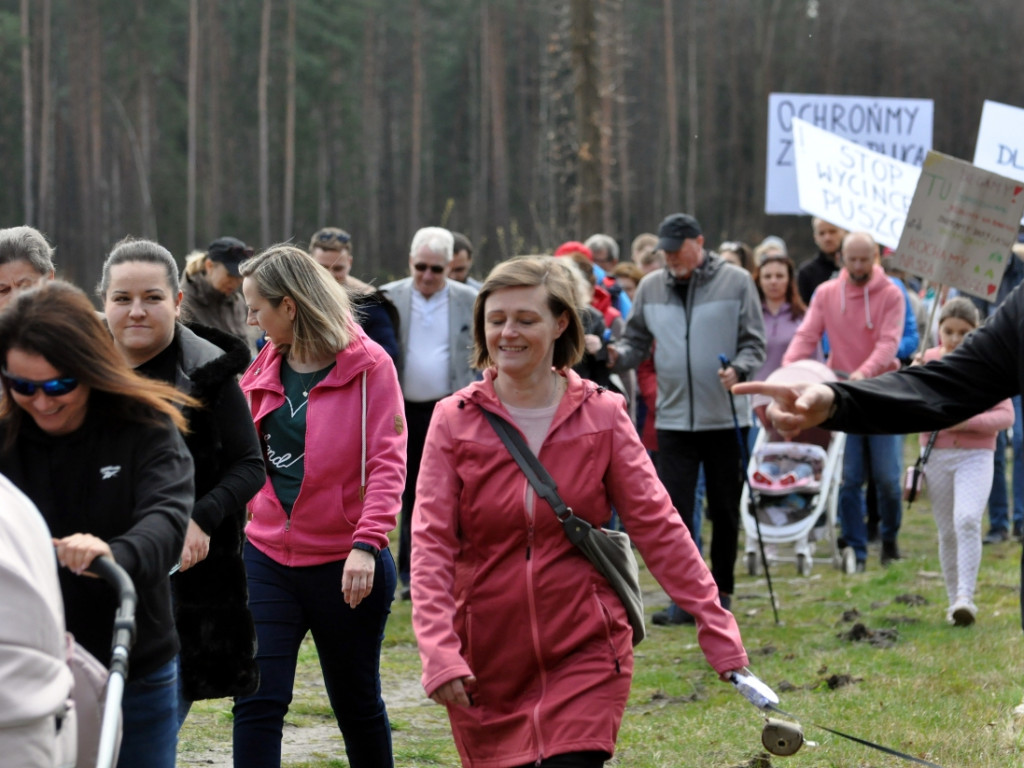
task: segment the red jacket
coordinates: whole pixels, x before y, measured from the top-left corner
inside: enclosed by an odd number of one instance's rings
[[[612,751],[629,691],[633,666],[632,635],[623,606],[611,586],[567,539],[550,506],[537,496],[480,410],[481,406],[512,420],[494,392],[492,369],[480,380],[443,400],[436,406],[426,440],[413,519],[412,576],[413,620],[423,666],[422,683],[429,694],[449,680],[474,674],[473,707],[449,706],[449,716],[463,765],[493,768],[520,765],[562,752],[584,750]],[[698,617],[698,640],[711,666],[721,673],[748,664],[734,616],[719,606],[716,585],[660,481],[632,426],[621,398],[568,371],[568,385],[538,457],[556,481],[561,497],[577,514],[597,526],[609,520],[613,503],[649,568],[676,603]]]
[[[289,521],[269,479],[248,505],[250,520],[246,528],[247,538],[258,550],[285,566],[308,566],[345,559],[356,541],[382,549],[388,546],[388,533],[395,528],[406,476],[406,436],[403,401],[394,366],[386,352],[357,326],[349,346],[337,354],[335,367],[311,390],[308,402],[303,481]],[[239,382],[249,402],[258,434],[264,416],[286,403],[280,379],[281,355],[273,344],[266,345]],[[365,493],[361,493],[363,444],[361,432],[366,425]],[[363,414],[364,385],[367,407]]]

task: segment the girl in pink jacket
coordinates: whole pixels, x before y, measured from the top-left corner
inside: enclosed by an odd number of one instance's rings
[[[248,505],[250,519],[244,551],[250,606],[257,629],[260,688],[254,695],[237,698],[234,705],[234,765],[280,767],[283,720],[291,700],[298,650],[307,631],[313,635],[330,700],[352,768],[390,768],[393,764],[390,724],[381,692],[379,664],[385,625],[398,577],[388,546],[388,533],[395,527],[405,476],[406,441],[402,397],[392,359],[352,321],[347,294],[326,269],[300,249],[276,245],[240,265],[249,323],[266,331],[268,342],[241,380],[262,445],[268,476],[265,484]]]
[[[956,626],[969,626],[976,620],[977,608],[973,600],[982,551],[981,527],[983,515],[992,484],[996,433],[1013,425],[1014,413],[1011,400],[1004,400],[989,410],[938,433],[927,464],[927,480],[933,515],[939,530],[939,554],[949,602],[946,617],[948,622]],[[936,360],[956,349],[967,334],[979,325],[979,312],[967,298],[955,298],[944,304],[939,317],[940,345],[925,352],[924,362]],[[920,444],[926,446],[932,433],[921,433]]]
[[[475,364],[485,377],[438,403],[426,439],[413,522],[412,573],[413,622],[421,654],[424,688],[433,700],[446,705],[463,765],[484,768],[523,766],[599,767],[611,756],[630,688],[633,667],[632,632],[623,606],[612,586],[567,538],[551,507],[538,496],[483,414],[487,409],[515,425],[556,482],[559,495],[575,513],[597,527],[608,521],[614,504],[647,566],[676,603],[697,618],[697,638],[710,664],[724,679],[749,663],[734,617],[719,604],[717,586],[659,480],[628,416],[623,398],[581,378],[570,369],[583,351],[583,334],[571,277],[555,260],[526,257],[496,266],[478,295],[474,312]]]

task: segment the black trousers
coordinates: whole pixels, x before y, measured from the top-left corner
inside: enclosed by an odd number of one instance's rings
[[[709,519],[713,526],[710,551],[711,571],[721,593],[730,594],[734,591],[734,570],[737,552],[739,524],[739,506],[742,488],[742,475],[740,447],[735,429],[686,432],[657,429],[658,449],[656,471],[692,536],[696,485],[700,466],[704,467]],[[749,428],[741,428],[741,438],[746,442]]]
[[[413,510],[415,502],[415,491],[427,432],[432,414],[437,401],[415,402],[405,400],[405,409],[406,425],[408,432],[407,455],[407,479],[403,493],[399,537],[398,573],[402,583],[406,585],[410,584],[411,542],[411,526]]]

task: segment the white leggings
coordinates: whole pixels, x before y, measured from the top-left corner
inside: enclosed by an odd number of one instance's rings
[[[927,488],[939,534],[939,555],[950,605],[959,600],[973,601],[982,550],[981,530],[984,510],[990,493],[993,475],[993,451],[988,449],[950,449],[933,449],[926,466]]]

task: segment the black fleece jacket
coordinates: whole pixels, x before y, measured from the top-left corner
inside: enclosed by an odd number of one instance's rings
[[[94,535],[109,543],[115,560],[131,575],[139,598],[136,614],[137,636],[130,657],[130,680],[143,676],[171,660],[180,648],[172,617],[168,571],[179,559],[194,495],[192,460],[178,431],[168,421],[164,427],[116,418],[107,395],[92,391],[84,424],[69,435],[53,436],[41,431],[27,414],[22,414],[21,425],[12,448],[0,451],[0,468],[38,507],[55,538],[81,532]],[[109,664],[116,596],[105,582],[59,569],[67,628],[86,649],[104,663]],[[0,446],[4,445],[10,424],[0,424]]]

